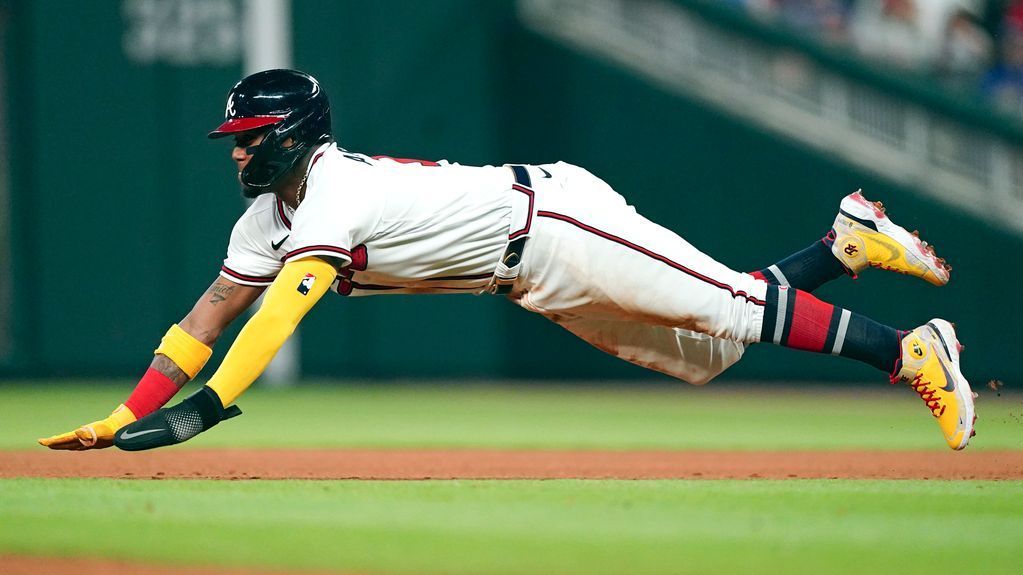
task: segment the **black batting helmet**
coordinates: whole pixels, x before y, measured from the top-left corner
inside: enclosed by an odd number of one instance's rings
[[[268,131],[260,144],[249,149],[252,157],[240,175],[244,196],[253,197],[270,191],[270,186],[291,170],[311,147],[331,139],[332,132],[329,101],[326,94],[314,78],[302,72],[284,69],[276,69],[255,73],[241,80],[229,91],[224,122],[207,136],[215,138],[268,127]]]

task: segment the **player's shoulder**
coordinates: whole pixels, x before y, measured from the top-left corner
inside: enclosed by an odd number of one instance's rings
[[[345,168],[366,168],[370,167],[387,168],[433,167],[455,165],[445,160],[434,161],[430,160],[399,157],[388,155],[372,154],[344,149],[336,145],[336,142],[318,149],[311,160],[310,171],[327,166]]]
[[[238,223],[252,221],[272,215],[277,206],[278,202],[277,197],[271,193],[267,193],[256,197],[238,219]]]
[[[258,196],[238,219],[233,227],[233,234],[242,233],[249,236],[263,236],[274,231],[279,227],[290,228],[290,218],[283,203],[271,192]]]
[[[353,189],[361,189],[367,181],[373,181],[380,173],[378,160],[366,155],[346,150],[332,142],[321,147],[314,152],[309,162],[305,179],[305,202],[324,195],[321,191],[327,190],[327,195],[334,196],[339,191],[349,191]],[[345,193],[340,195],[350,196]]]

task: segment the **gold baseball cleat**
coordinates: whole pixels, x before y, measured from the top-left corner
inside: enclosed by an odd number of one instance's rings
[[[936,256],[934,248],[919,238],[918,232],[909,232],[889,219],[881,202],[870,202],[863,197],[860,190],[845,197],[840,204],[840,209],[833,225],[835,240],[831,250],[842,264],[855,274],[868,267],[873,267],[919,277],[936,286],[948,284],[951,268],[943,259]]]
[[[973,435],[976,418],[973,400],[975,396],[960,369],[959,354],[965,348],[958,342],[953,324],[941,319],[933,320],[907,334],[902,341],[901,367],[891,378],[892,383],[904,382],[909,384],[925,403],[937,420],[950,448],[957,450],[965,448]]]

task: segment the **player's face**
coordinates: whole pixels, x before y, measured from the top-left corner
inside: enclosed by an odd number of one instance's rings
[[[259,145],[262,141],[265,135],[265,131],[250,131],[240,133],[234,136],[234,142],[235,145],[232,151],[232,158],[236,163],[238,170],[239,176],[248,163],[252,156],[248,151],[249,148]]]
[[[238,171],[237,175],[239,183],[244,189],[245,187],[241,180],[242,172],[252,158],[250,151],[254,151],[255,147],[260,145],[268,131],[267,129],[262,129],[239,133],[234,136],[234,147],[232,151],[232,158],[236,163]],[[292,137],[288,137],[280,144],[284,148],[291,148],[295,143]]]

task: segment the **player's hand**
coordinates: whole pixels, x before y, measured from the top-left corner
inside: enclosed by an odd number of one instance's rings
[[[225,420],[241,414],[241,410],[235,404],[225,408],[216,392],[208,386],[204,386],[173,407],[160,409],[125,427],[117,433],[113,443],[124,451],[137,451],[177,444],[185,441]]]
[[[73,431],[37,440],[40,444],[55,450],[76,450],[99,449],[113,446],[115,432],[124,426],[136,420],[134,414],[122,404],[117,407],[108,417],[82,426]]]

